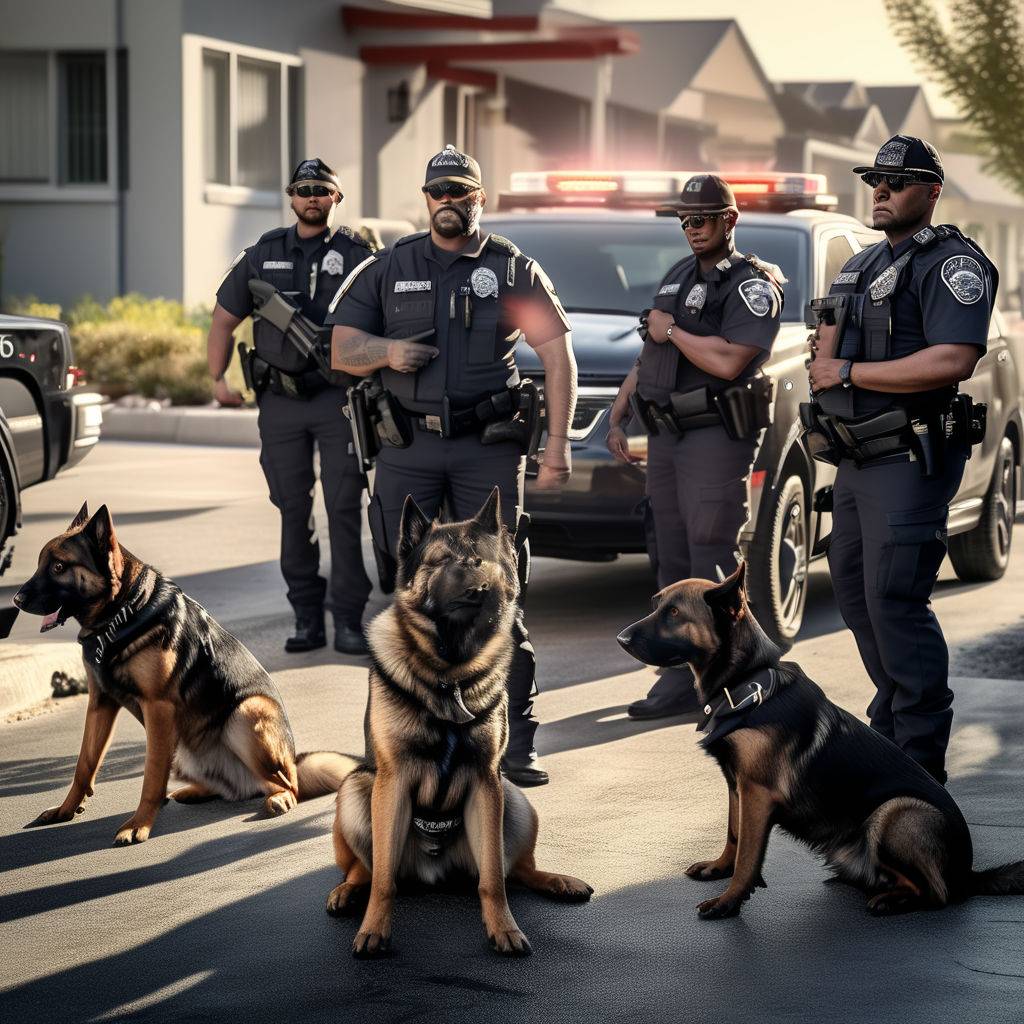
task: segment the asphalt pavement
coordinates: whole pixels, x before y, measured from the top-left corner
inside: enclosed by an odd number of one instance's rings
[[[327,917],[325,897],[339,879],[330,848],[331,799],[312,800],[279,819],[262,819],[259,802],[164,807],[149,843],[115,850],[112,836],[138,802],[144,751],[142,727],[123,715],[92,801],[73,823],[25,832],[20,826],[63,797],[76,760],[86,699],[68,698],[0,728],[0,1019],[15,1021],[478,1021],[894,1021],[1018,1022],[1024,1020],[1024,898],[985,898],[939,912],[882,920],[868,916],[861,893],[830,883],[814,856],[780,833],[772,837],[764,873],[767,881],[734,921],[701,922],[694,906],[725,885],[685,878],[687,864],[719,853],[725,830],[725,788],[716,766],[695,747],[693,726],[674,720],[634,724],[623,713],[654,678],[620,651],[613,636],[646,609],[653,584],[643,558],[629,558],[604,566],[537,560],[528,616],[541,668],[539,745],[553,782],[528,794],[541,815],[538,864],[584,877],[597,891],[586,906],[561,906],[519,889],[511,893],[511,909],[535,948],[529,960],[504,961],[487,950],[475,893],[409,893],[397,901],[391,959],[357,963],[348,953],[357,922]],[[110,505],[122,544],[168,573],[256,652],[283,692],[299,748],[361,752],[366,662],[325,652],[289,657],[280,648],[288,623],[276,562],[277,524],[253,450],[103,442],[80,467],[24,495],[25,525],[0,602],[32,572],[40,544],[64,527],[83,501]],[[1024,557],[1018,552],[1005,579],[985,586],[961,586],[944,566],[935,606],[951,642],[957,714],[951,752],[951,789],[971,824],[979,866],[1024,857],[1024,707],[1021,621]],[[826,573],[814,571],[807,629],[791,655],[842,705],[861,715],[871,689],[833,603]],[[37,621],[21,616],[13,639],[28,646],[67,641],[74,635],[37,637]]]

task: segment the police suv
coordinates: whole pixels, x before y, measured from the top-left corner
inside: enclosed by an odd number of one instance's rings
[[[571,431],[573,476],[562,492],[538,491],[527,484],[526,508],[532,516],[531,545],[534,554],[582,560],[611,560],[621,553],[656,553],[645,512],[643,464],[625,465],[614,460],[605,447],[610,405],[643,345],[636,331],[638,313],[649,306],[663,274],[689,250],[676,217],[656,217],[656,208],[677,198],[683,182],[694,172],[564,172],[514,173],[510,191],[499,196],[499,213],[486,218],[486,229],[508,237],[546,269],[570,317],[579,376],[579,398]],[[774,382],[772,421],[761,442],[748,485],[749,516],[740,534],[740,550],[747,559],[750,597],[762,626],[776,641],[788,647],[800,629],[806,603],[808,563],[824,555],[831,524],[829,499],[835,468],[811,459],[800,442],[799,402],[808,401],[806,303],[823,294],[851,255],[883,237],[853,218],[838,213],[821,174],[726,174],[742,212],[735,236],[737,250],[781,267],[787,279],[781,328],[764,371]],[[975,449],[949,514],[949,554],[956,573],[963,581],[1000,578],[1007,566],[1020,476],[1022,443],[1021,390],[1018,366],[997,310],[991,322],[988,350],[963,390],[989,406],[985,441]],[[543,368],[529,346],[520,343],[516,358],[522,372],[542,384]],[[641,457],[646,454],[646,438],[633,425],[630,446]]]

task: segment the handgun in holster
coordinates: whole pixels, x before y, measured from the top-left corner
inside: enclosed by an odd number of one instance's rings
[[[511,418],[498,419],[485,424],[480,436],[480,444],[487,445],[508,441],[515,441],[527,457],[533,457],[538,451],[542,426],[540,410],[540,393],[535,383],[528,378],[522,380],[519,388],[516,408]]]
[[[347,403],[343,410],[351,425],[352,431],[352,448],[363,475],[368,474],[380,449],[374,424],[367,405],[367,381],[363,381],[349,388],[347,394]]]
[[[270,368],[245,342],[238,342],[237,349],[245,387],[259,396],[267,386]]]
[[[634,390],[628,397],[627,402],[631,415],[638,423],[643,425],[648,434],[655,436],[660,433],[659,426],[650,412],[651,404],[644,399]]]

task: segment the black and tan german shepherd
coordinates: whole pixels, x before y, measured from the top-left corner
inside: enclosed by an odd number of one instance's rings
[[[279,815],[293,808],[297,800],[332,793],[358,761],[332,751],[295,755],[292,734],[278,690],[255,656],[175,585],[120,545],[106,505],[90,518],[85,504],[67,530],[42,547],[37,570],[13,598],[21,610],[45,616],[41,632],[77,618],[89,693],[82,747],[69,792],[61,805],[45,810],[29,825],[36,826],[71,820],[93,794],[96,776],[107,749],[118,712],[125,707],[146,729],[146,755],[142,793],[137,810],[116,832],[115,846],[146,841],[165,798],[171,769],[188,784],[169,795],[182,804],[220,797],[233,801],[264,795],[267,814]]]
[[[346,877],[328,896],[328,913],[353,913],[369,886],[368,904],[352,950],[356,957],[380,956],[389,950],[393,899],[399,879],[435,884],[458,874],[478,876],[483,922],[492,947],[502,954],[523,956],[532,948],[512,916],[506,897],[505,876],[554,899],[569,902],[587,901],[594,890],[578,878],[537,870],[534,859],[538,828],[538,815],[521,792],[498,773],[508,736],[506,682],[513,650],[512,626],[519,589],[514,544],[502,521],[497,488],[474,519],[457,523],[430,523],[410,496],[403,509],[397,557],[398,573],[394,604],[374,619],[367,633],[372,656],[366,721],[366,763],[346,777],[338,793],[333,835],[337,864]]]
[[[691,665],[705,713],[702,744],[721,767],[729,788],[728,833],[721,856],[689,866],[688,876],[705,880],[732,878],[724,893],[697,906],[701,918],[718,918],[737,914],[756,886],[764,886],[761,871],[770,831],[776,824],[823,855],[836,877],[869,893],[868,910],[878,915],[941,907],[980,894],[1024,894],[1024,861],[980,872],[972,870],[972,845],[968,826],[950,794],[897,746],[831,702],[795,663],[779,662],[780,653],[751,615],[744,588],[743,564],[721,584],[691,578],[658,592],[651,614],[623,630],[618,639],[625,650],[642,662],[660,666]]]

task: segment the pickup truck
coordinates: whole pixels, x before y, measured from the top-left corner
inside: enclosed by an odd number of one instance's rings
[[[53,477],[59,472],[83,460],[99,439],[102,421],[101,396],[76,383],[78,373],[73,365],[71,342],[67,326],[56,320],[0,314],[0,575],[10,563],[10,541],[21,524],[21,490]]]

